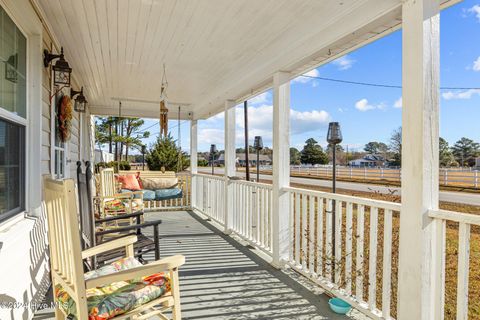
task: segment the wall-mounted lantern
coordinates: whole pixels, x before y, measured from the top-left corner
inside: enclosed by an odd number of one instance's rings
[[[72,68],[70,68],[68,62],[64,59],[63,46],[60,54],[51,54],[48,50],[44,50],[44,67],[48,67],[51,61],[55,59],[59,59],[53,67],[54,73],[54,84],[57,85],[70,86],[71,80],[71,76]]]
[[[74,106],[74,110],[78,112],[85,112],[86,110],[87,101],[83,93],[83,88],[82,86],[80,91],[76,91],[72,89],[71,92],[70,97],[73,99],[76,95]]]

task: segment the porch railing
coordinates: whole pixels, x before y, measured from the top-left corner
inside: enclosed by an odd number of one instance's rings
[[[436,260],[434,264],[437,269],[435,273],[438,284],[435,291],[435,300],[438,305],[434,306],[439,316],[444,314],[445,302],[445,287],[446,283],[445,278],[446,271],[445,268],[447,256],[446,244],[447,236],[447,227],[450,229],[458,229],[457,264],[456,291],[456,315],[457,319],[467,319],[469,308],[469,272],[471,268],[470,261],[470,247],[471,229],[475,227],[477,236],[480,228],[480,216],[476,215],[444,210],[431,210],[428,215],[434,219],[435,224],[436,251]],[[450,242],[455,243],[456,239]]]
[[[398,244],[400,204],[289,187],[281,191],[289,193],[290,213],[289,217],[290,237],[289,249],[290,253],[288,264],[295,270],[342,298],[372,317],[388,319],[395,316],[398,261]],[[230,216],[229,228],[237,235],[272,257],[272,219],[274,219],[272,209],[272,185],[256,183],[239,180],[228,180],[232,190],[233,212]],[[227,180],[223,177],[195,174],[193,180],[195,185],[194,208],[225,227],[225,193]]]
[[[200,211],[210,218],[218,223],[223,224],[225,223],[225,210],[224,206],[225,202],[225,178],[223,177],[210,175],[194,174],[192,177],[192,182],[195,186],[194,191],[192,207]]]
[[[402,205],[395,203],[288,187],[283,190],[290,194],[290,258],[289,263],[292,268],[313,280],[326,289],[333,292],[359,309],[376,318],[389,319],[395,313],[396,299],[396,290],[392,290],[392,281],[397,282],[398,259],[397,254],[398,242],[398,216]]]
[[[267,184],[257,183],[238,180],[229,181],[233,186],[233,217],[231,225],[233,231],[242,238],[271,256],[272,254],[272,186]]]

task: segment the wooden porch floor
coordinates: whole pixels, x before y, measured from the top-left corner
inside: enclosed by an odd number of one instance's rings
[[[326,319],[366,319],[362,315],[354,311],[351,317],[340,316],[330,311],[328,304],[328,297],[321,293],[321,290],[289,272],[280,271],[272,267],[263,259],[256,254],[256,250],[237,241],[233,238],[225,235],[194,212],[179,211],[179,212],[146,213],[146,220],[162,219],[163,223],[160,225],[161,241],[161,257],[177,254],[186,255],[186,263],[180,271],[180,277],[183,319]],[[53,319],[51,310],[38,311],[34,319]]]

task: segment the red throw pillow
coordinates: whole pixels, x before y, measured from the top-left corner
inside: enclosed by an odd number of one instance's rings
[[[136,191],[141,190],[141,188],[137,178],[137,175],[135,174],[129,174],[125,175],[122,175],[118,176],[118,181],[122,183],[122,189],[127,189],[132,191]]]

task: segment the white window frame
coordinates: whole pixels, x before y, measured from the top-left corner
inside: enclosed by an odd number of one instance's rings
[[[41,165],[42,109],[42,64],[40,59],[42,52],[42,37],[43,29],[42,24],[36,13],[28,0],[0,0],[0,5],[5,11],[25,37],[27,41],[27,51],[26,58],[27,62],[26,81],[26,118],[21,117],[3,109],[0,109],[0,117],[12,122],[25,126],[25,188],[25,211],[16,214],[0,222],[0,230],[4,228],[8,228],[11,224],[20,219],[26,214],[33,216],[41,216]]]

